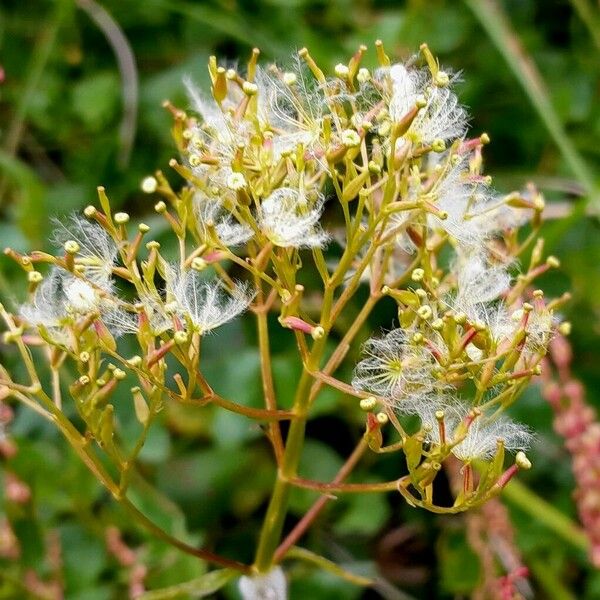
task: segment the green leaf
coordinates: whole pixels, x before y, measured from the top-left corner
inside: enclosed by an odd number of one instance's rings
[[[99,130],[109,123],[117,113],[120,89],[119,79],[116,73],[111,72],[97,73],[79,82],[73,89],[72,106],[75,113],[85,124],[90,130]]]
[[[223,569],[210,572],[196,579],[180,584],[168,587],[161,590],[149,591],[140,596],[140,600],[168,600],[188,598],[202,598],[214,593],[220,589],[232,579],[238,575],[235,571],[228,569]]]
[[[467,594],[475,588],[479,579],[479,563],[477,557],[466,541],[464,532],[458,531],[447,531],[441,538],[438,548],[439,556],[439,564],[442,588],[449,594]]]
[[[34,244],[42,245],[47,221],[47,214],[44,187],[36,173],[25,163],[0,150],[0,171],[8,180],[16,191],[17,195],[13,202],[17,209],[17,221],[24,235]]]
[[[301,477],[318,481],[328,482],[332,480],[341,466],[342,461],[338,454],[331,448],[323,443],[313,440],[308,439],[305,444],[300,463],[299,473]],[[321,495],[315,491],[304,489],[294,488],[291,493],[290,502],[290,509],[297,514],[300,515],[309,509],[312,503]]]
[[[343,500],[347,507],[342,516],[335,524],[335,529],[339,534],[371,535],[375,534],[386,522],[390,514],[390,508],[384,494],[357,494],[349,496]]]

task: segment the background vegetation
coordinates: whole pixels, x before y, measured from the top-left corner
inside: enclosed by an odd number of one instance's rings
[[[95,186],[104,184],[115,204],[152,221],[152,200],[140,192],[140,180],[157,168],[165,170],[174,150],[169,137],[170,117],[160,104],[166,98],[186,108],[181,78],[187,74],[207,86],[206,62],[212,53],[226,60],[246,59],[252,46],[261,47],[263,60],[284,59],[305,45],[319,62],[330,67],[354,52],[357,46],[381,38],[394,57],[407,58],[425,40],[446,66],[465,71],[459,94],[471,110],[474,133],[488,132],[493,143],[486,148],[487,170],[505,192],[533,180],[554,203],[552,211],[573,216],[549,222],[544,231],[551,251],[562,259],[562,270],[542,282],[551,294],[571,289],[574,297],[565,312],[573,324],[576,374],[586,382],[589,402],[600,409],[599,337],[600,331],[600,235],[597,218],[584,213],[600,208],[597,171],[600,155],[600,10],[591,0],[423,1],[215,0],[108,0],[102,3],[110,19],[89,0],[4,0],[0,9],[0,241],[21,251],[46,245],[50,217],[64,215],[95,201]],[[0,519],[8,518],[20,542],[21,556],[0,558],[0,598],[44,597],[26,590],[22,583],[34,570],[42,580],[59,579],[69,600],[125,598],[128,574],[104,543],[107,525],[115,523],[147,569],[146,583],[151,590],[197,577],[207,567],[147,536],[124,517],[55,431],[30,411],[19,411],[9,430],[20,451],[0,466],[0,478],[16,477],[28,483],[32,495],[24,504],[0,497]],[[136,502],[165,527],[194,543],[218,540],[218,551],[248,561],[273,477],[267,442],[243,420],[220,412],[184,412],[172,407],[164,412],[164,427],[155,427],[142,454],[141,471],[155,488],[137,487]],[[346,497],[332,504],[304,543],[356,568],[372,569],[374,561],[387,583],[387,597],[445,598],[470,596],[481,569],[466,540],[463,518],[434,516],[406,506],[398,496]],[[590,566],[581,533],[550,510],[526,511],[516,494],[506,497],[520,547],[539,598],[600,598],[600,573]],[[539,432],[531,456],[535,469],[518,477],[530,490],[576,523],[570,458],[552,428],[552,410],[533,387],[513,413]],[[363,418],[350,400],[330,391],[320,402],[304,457],[306,476],[318,479],[333,475],[358,438]],[[222,394],[259,406],[261,398],[254,332],[237,324],[207,342],[208,374]],[[374,598],[379,593],[363,591],[328,575],[294,566],[292,598]],[[273,340],[276,382],[285,405],[287,384],[298,376],[295,356],[282,340]],[[4,257],[0,263],[0,295],[7,306],[25,298],[25,278]],[[400,469],[395,458],[362,467],[362,476],[389,478]],[[315,497],[304,490],[294,494],[291,513],[300,517]],[[371,330],[390,323],[394,315],[384,307],[369,322]],[[14,364],[15,356],[3,345],[2,364]],[[133,53],[136,68],[127,70],[128,51]],[[52,560],[51,548],[60,548],[60,560]],[[118,60],[125,61],[126,78],[121,77]],[[227,588],[224,597],[235,598],[235,588]]]

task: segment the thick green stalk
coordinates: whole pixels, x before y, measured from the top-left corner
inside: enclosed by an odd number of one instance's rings
[[[280,540],[287,508],[291,486],[289,479],[295,476],[303,446],[306,423],[306,414],[307,402],[312,381],[311,376],[305,369],[298,385],[294,407],[297,417],[291,423],[286,443],[282,465],[278,470],[277,477],[260,536],[254,566],[259,573],[268,571],[272,563],[273,557]]]
[[[280,540],[287,510],[291,486],[290,479],[295,478],[303,447],[308,410],[310,403],[310,391],[313,380],[311,370],[318,369],[326,344],[327,334],[320,339],[315,341],[308,360],[309,364],[305,365],[296,392],[293,408],[295,416],[291,423],[286,442],[282,463],[278,469],[276,481],[260,535],[255,559],[254,568],[259,572],[267,572],[272,565],[274,555]],[[328,324],[332,307],[335,287],[329,284],[325,291],[322,310],[322,323]]]

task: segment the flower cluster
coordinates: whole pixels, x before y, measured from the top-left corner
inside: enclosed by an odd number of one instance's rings
[[[254,573],[277,573],[276,589],[286,588],[279,571],[273,568],[304,529],[292,531],[280,545],[289,486],[344,492],[346,471],[330,483],[301,479],[298,470],[307,420],[323,386],[332,386],[359,400],[367,418],[363,444],[375,452],[403,451],[408,469],[392,482],[348,485],[400,491],[409,503],[439,512],[458,512],[480,504],[499,492],[518,469],[531,466],[524,453],[532,433],[503,414],[535,375],[558,324],[555,312],[565,298],[547,302],[533,280],[559,263],[555,257],[543,258],[543,242],[537,238],[545,201],[533,187],[506,195],[495,193],[483,171],[482,150],[489,136],[467,137],[467,114],[453,90],[459,76],[442,70],[426,45],[406,64],[392,64],[380,41],[376,45],[378,68],[364,67],[365,46],[327,77],[304,48],[289,68],[260,67],[255,49],[244,72],[219,66],[214,56],[209,62],[210,94],[187,82],[191,107],[185,111],[166,103],[174,118],[174,137],[180,157],[169,164],[186,182],[175,192],[160,171],[142,181],[142,191],[154,197],[154,210],[169,228],[176,243],[162,248],[144,222],[133,228],[128,213],[114,212],[103,188],[99,188],[100,205],[55,226],[56,253],[7,251],[27,273],[31,297],[14,316],[1,309],[7,328],[5,341],[13,343],[27,368],[29,381],[19,384],[2,368],[0,383],[6,392],[54,421],[117,500],[126,497],[130,470],[163,403],[211,404],[262,421],[279,468],[276,486],[258,544]],[[217,395],[203,374],[201,337],[247,311],[256,317],[265,403],[261,410]],[[271,375],[268,312],[274,312],[297,348],[303,371],[291,411],[280,410]],[[350,384],[334,376],[376,304],[384,297],[398,305],[398,326],[366,342]],[[112,399],[126,378],[137,380],[129,392],[142,430],[133,451],[127,454],[120,443]],[[463,489],[452,506],[437,506],[432,487],[443,462],[455,458],[462,462]],[[60,372],[66,362],[77,375],[67,389],[82,423],[78,430],[63,412]],[[361,285],[368,284],[368,300],[338,341],[340,317]],[[83,427],[121,475],[111,479],[78,432]],[[31,352],[43,347],[52,375],[50,385],[39,375]],[[130,335],[139,352],[123,357],[117,337]],[[249,567],[207,552],[208,559],[249,574]],[[517,451],[515,463],[505,469],[504,451]],[[285,442],[278,422],[291,420]],[[299,527],[304,527],[320,512],[321,503]],[[263,585],[244,578],[243,590]]]
[[[554,429],[564,439],[566,448],[571,455],[573,472],[577,485],[574,495],[580,519],[590,543],[590,560],[596,568],[600,567],[600,481],[598,463],[600,456],[600,427],[595,410],[586,402],[585,391],[581,382],[574,378],[571,372],[572,352],[569,344],[564,337],[556,337],[550,347],[552,361],[556,368],[557,373],[545,372],[542,394],[554,410]]]

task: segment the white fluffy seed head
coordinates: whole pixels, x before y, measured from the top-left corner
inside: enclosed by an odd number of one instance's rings
[[[73,278],[64,285],[64,292],[70,307],[74,312],[84,314],[92,311],[99,305],[99,299],[97,293],[91,285],[82,279],[77,278]]]
[[[364,391],[386,399],[388,403],[397,407],[414,397],[427,393],[440,386],[433,374],[435,362],[428,349],[416,343],[401,329],[394,329],[381,338],[372,338],[363,345],[363,359],[357,364],[352,381],[352,386],[359,391]]]
[[[469,428],[465,439],[453,448],[452,452],[456,457],[465,462],[470,462],[474,460],[489,460],[494,456],[499,440],[503,443],[505,450],[510,451],[523,450],[529,447],[532,437],[530,431],[524,426],[502,417],[490,420],[484,414],[475,418]]]
[[[305,248],[322,247],[328,239],[327,234],[320,228],[319,221],[323,210],[324,200],[320,195],[310,206],[304,197],[299,194],[298,190],[290,188],[279,188],[261,202],[257,221],[262,232],[273,244],[283,247]]]
[[[76,248],[76,259],[81,267],[81,272],[84,277],[101,289],[108,292],[112,291],[112,270],[117,258],[118,250],[113,240],[103,228],[96,223],[90,222],[78,216],[74,215],[65,221],[54,221],[55,227],[52,237],[52,242],[59,247],[68,245],[72,251]]]
[[[173,298],[173,307],[175,312],[185,319],[188,319],[199,333],[204,334],[217,328],[241,314],[249,307],[254,295],[247,284],[238,282],[233,289],[228,289],[222,281],[207,280],[194,270],[185,270],[181,271],[175,268],[170,268],[167,274],[167,295]]]
[[[225,246],[231,248],[238,246],[246,242],[252,238],[253,232],[251,228],[248,224],[239,222],[230,212],[225,209],[222,203],[218,199],[199,191],[194,196],[193,202],[194,212],[199,233],[204,243],[208,243],[212,242],[211,233],[216,235],[221,243]]]

